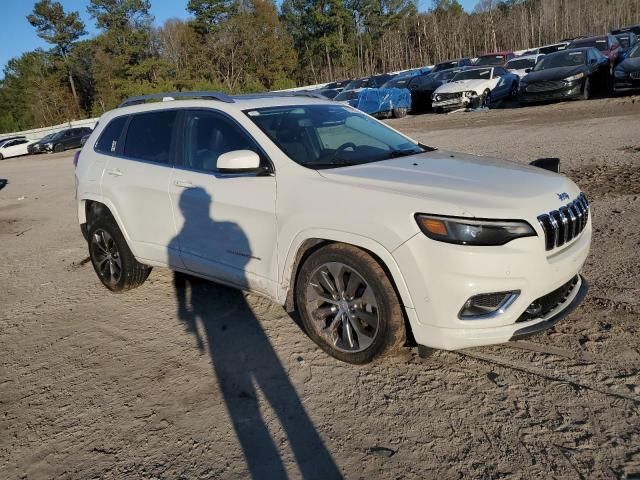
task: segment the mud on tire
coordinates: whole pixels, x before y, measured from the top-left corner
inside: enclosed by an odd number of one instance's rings
[[[295,286],[296,306],[307,334],[328,354],[342,361],[357,364],[365,364],[398,350],[405,344],[406,336],[402,307],[393,285],[381,265],[368,253],[351,245],[341,244],[331,244],[318,250],[309,256],[301,267]]]

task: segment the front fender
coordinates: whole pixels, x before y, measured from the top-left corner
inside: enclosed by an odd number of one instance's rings
[[[307,229],[297,234],[291,243],[287,251],[279,273],[279,281],[278,300],[281,304],[285,303],[289,289],[293,288],[292,281],[296,259],[298,252],[305,241],[315,239],[346,243],[366,250],[377,256],[387,269],[391,276],[400,296],[400,300],[405,307],[413,308],[413,303],[404,278],[397,263],[389,250],[371,238],[348,232],[326,229]]]

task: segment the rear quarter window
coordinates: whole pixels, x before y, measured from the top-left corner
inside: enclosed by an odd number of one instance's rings
[[[112,154],[116,152],[118,148],[118,143],[120,140],[122,132],[128,118],[127,116],[122,116],[114,119],[106,126],[96,144],[95,149],[97,152]]]

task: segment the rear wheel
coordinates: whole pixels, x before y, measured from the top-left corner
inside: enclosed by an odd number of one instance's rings
[[[64,151],[64,146],[61,144],[56,144],[53,149],[54,152],[59,153]]]
[[[332,244],[313,253],[302,266],[295,286],[296,302],[306,332],[326,353],[342,361],[357,364],[365,364],[400,348],[406,339],[402,310],[396,293],[388,277],[378,262],[367,253],[353,246],[341,244]]]
[[[489,108],[491,104],[491,91],[488,89],[484,91],[482,98],[482,106],[485,107]]]
[[[394,109],[393,110],[393,117],[396,118],[402,118],[406,116],[408,112],[408,108],[402,107]]]
[[[103,215],[90,224],[88,234],[89,251],[94,270],[105,287],[114,292],[121,292],[138,287],[146,280],[152,268],[142,264],[137,261],[128,246],[115,220],[109,215]]]
[[[4,157],[1,153],[0,156],[0,160],[4,160]]]

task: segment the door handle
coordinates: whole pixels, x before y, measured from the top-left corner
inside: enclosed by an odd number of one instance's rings
[[[121,170],[117,169],[109,169],[105,171],[109,175],[118,177],[123,175],[123,173]]]
[[[195,188],[195,185],[191,182],[190,181],[176,180],[174,183],[177,187],[189,189],[190,188]]]

